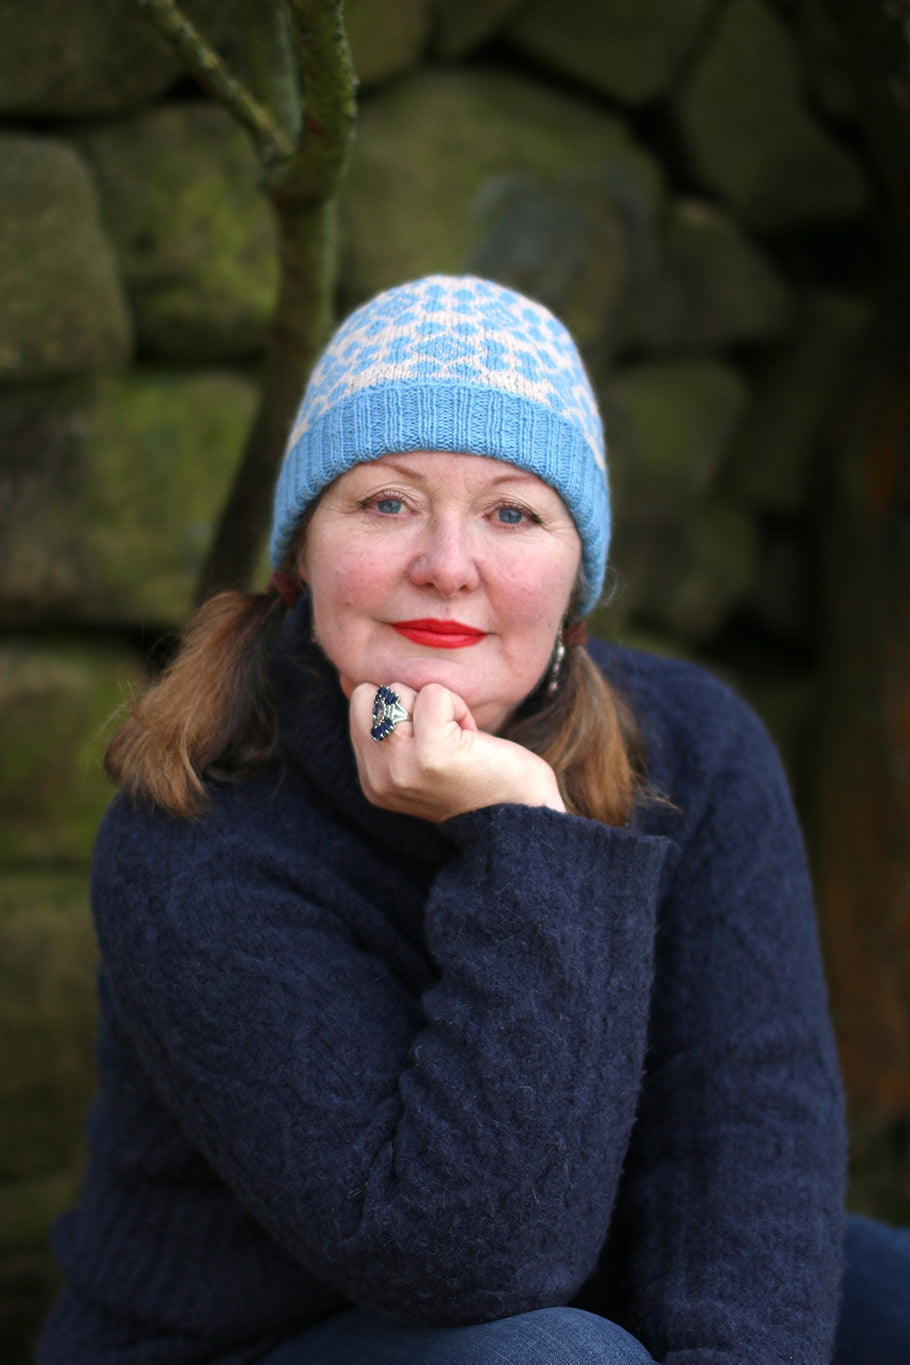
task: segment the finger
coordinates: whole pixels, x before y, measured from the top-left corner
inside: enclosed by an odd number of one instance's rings
[[[431,727],[443,727],[455,725],[461,730],[476,731],[478,728],[467,704],[458,694],[440,684],[427,684],[416,698],[413,710],[416,725]]]
[[[409,738],[413,736],[413,714],[418,694],[412,689],[396,681],[386,685],[388,690],[397,700],[397,705],[406,712],[407,719],[396,720],[393,730],[388,737]]]
[[[408,712],[411,717],[413,714],[414,708],[418,694],[415,690],[406,685],[396,681],[394,681],[385,685],[399,698],[400,703]]]
[[[351,728],[353,734],[378,739],[388,740],[394,735],[409,737],[413,734],[412,717],[416,693],[405,685],[393,681],[383,685],[381,698],[379,684],[360,684],[352,693],[350,705]],[[392,716],[393,726],[380,735],[373,734],[377,719],[394,707],[396,712],[403,709],[407,714],[407,719]]]
[[[355,687],[351,695],[349,705],[350,726],[352,735],[357,736],[368,735],[371,723],[372,710],[376,691],[376,684],[362,683]]]

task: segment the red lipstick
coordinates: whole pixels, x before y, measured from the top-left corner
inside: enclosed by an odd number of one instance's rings
[[[449,649],[463,648],[476,644],[486,637],[486,633],[456,621],[431,618],[395,622],[391,623],[396,631],[415,643],[436,648]]]

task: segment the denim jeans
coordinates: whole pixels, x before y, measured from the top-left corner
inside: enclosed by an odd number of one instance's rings
[[[567,1307],[538,1310],[475,1326],[443,1328],[408,1327],[392,1324],[361,1310],[346,1311],[288,1340],[263,1359],[260,1365],[653,1365],[652,1357],[638,1341],[612,1322],[585,1311]]]
[[[653,1365],[652,1357],[640,1343],[613,1322],[574,1308],[543,1309],[480,1325],[441,1329],[398,1326],[359,1309],[341,1313],[292,1337],[264,1358],[260,1365]],[[893,1228],[851,1215],[846,1220],[844,1286],[832,1365],[910,1365],[910,1230]]]
[[[910,1229],[890,1227],[868,1219],[848,1215],[845,1239],[845,1272],[840,1316],[832,1365],[908,1365],[910,1361]]]

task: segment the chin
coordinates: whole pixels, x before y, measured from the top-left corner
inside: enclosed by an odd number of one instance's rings
[[[434,657],[428,658],[412,658],[401,659],[397,665],[398,670],[394,675],[397,680],[418,691],[429,683],[439,683],[457,694],[471,707],[473,698],[480,700],[477,687],[472,685],[472,680],[451,661]]]

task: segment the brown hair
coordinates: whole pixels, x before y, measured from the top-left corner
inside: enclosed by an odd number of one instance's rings
[[[205,778],[239,781],[251,776],[279,755],[278,723],[269,684],[269,661],[286,607],[277,591],[258,594],[230,591],[213,596],[192,618],[168,667],[128,703],[129,713],[106,749],[105,766],[110,777],[132,795],[144,797],[177,817],[190,818],[203,814],[208,805]],[[644,767],[641,739],[631,712],[581,646],[570,645],[553,695],[543,683],[512,720],[504,735],[543,757],[554,769],[567,810],[614,826],[626,822],[643,787]],[[314,507],[311,503],[298,531],[290,561],[296,561]],[[572,599],[578,600],[583,589],[580,583]]]
[[[278,754],[278,729],[268,681],[269,657],[286,609],[280,595],[229,591],[216,594],[198,610],[186,628],[174,657],[159,677],[150,679],[128,702],[128,715],[107,746],[104,765],[109,776],[130,794],[146,798],[179,818],[202,814],[209,804],[203,780],[208,777],[241,780],[266,764]]]
[[[635,719],[625,699],[613,688],[581,645],[567,648],[565,674],[552,697],[536,698],[525,707],[506,729],[503,735],[544,758],[555,771],[566,810],[615,826],[625,824],[642,792],[645,778],[644,747]]]

